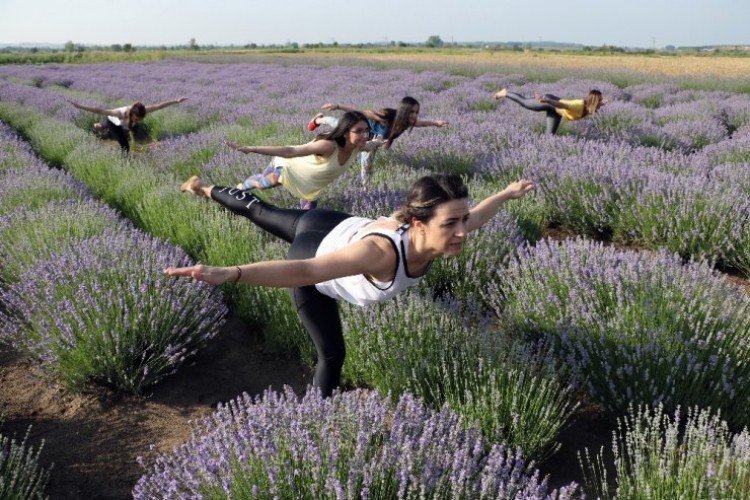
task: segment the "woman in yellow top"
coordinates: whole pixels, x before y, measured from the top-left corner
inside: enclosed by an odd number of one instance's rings
[[[551,94],[537,95],[534,99],[526,97],[503,88],[494,95],[495,99],[507,98],[532,111],[544,111],[547,117],[546,126],[546,133],[554,135],[557,131],[562,119],[569,121],[577,120],[596,113],[606,102],[599,90],[592,89],[584,99],[561,99]]]
[[[236,187],[241,190],[268,189],[282,185],[294,195],[301,199],[301,208],[308,209],[315,208],[321,190],[345,172],[355,161],[357,152],[382,145],[382,140],[368,141],[370,130],[366,117],[360,112],[346,112],[335,129],[318,135],[314,141],[296,146],[242,146],[226,140],[226,145],[235,150],[246,154],[253,153],[274,156],[263,172],[249,177]],[[202,182],[199,177],[193,176],[182,185],[181,190],[201,195]]]

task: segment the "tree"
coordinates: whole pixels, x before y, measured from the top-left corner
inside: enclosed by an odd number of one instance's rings
[[[189,42],[189,48],[192,50],[199,50],[200,47],[199,46],[196,42],[195,38],[191,38]]]
[[[434,48],[441,47],[443,46],[443,42],[439,35],[431,35],[427,40],[425,44],[427,47]]]
[[[75,44],[71,41],[67,41],[64,46],[64,51],[67,52],[74,52],[75,50]]]

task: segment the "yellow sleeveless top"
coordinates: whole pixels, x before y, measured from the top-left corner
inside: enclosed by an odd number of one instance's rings
[[[277,157],[273,158],[274,165],[282,167],[281,184],[294,195],[309,201],[317,199],[321,190],[345,172],[355,161],[357,156],[356,151],[352,153],[347,161],[343,164],[338,164],[338,155],[341,149],[337,144],[335,150],[328,158],[318,155],[311,155],[294,158],[285,158]]]
[[[562,99],[559,101],[569,106],[569,109],[558,108],[559,113],[565,120],[572,121],[580,119],[584,116],[584,99],[573,99],[569,100],[565,99]]]

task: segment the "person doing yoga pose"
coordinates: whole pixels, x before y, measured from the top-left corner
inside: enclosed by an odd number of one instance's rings
[[[235,150],[246,154],[253,153],[273,156],[271,161],[262,173],[252,175],[236,186],[239,189],[251,190],[255,189],[264,190],[282,185],[294,195],[301,199],[301,207],[306,210],[316,207],[321,190],[344,173],[353,165],[356,157],[355,153],[370,148],[375,148],[382,144],[382,140],[368,141],[369,133],[369,126],[364,115],[358,112],[346,112],[332,131],[320,134],[312,142],[295,146],[242,146],[226,140],[226,145]],[[189,187],[198,176],[193,176],[183,184],[182,191],[192,191]]]
[[[185,101],[188,97],[180,97],[180,98],[153,105],[145,105],[140,102],[136,102],[130,105],[111,109],[108,109],[82,105],[73,101],[69,101],[75,108],[106,116],[102,122],[94,124],[94,131],[99,138],[107,139],[111,138],[117,140],[123,152],[128,153],[130,149],[129,136],[134,133],[136,126],[142,122],[147,114]]]
[[[343,332],[336,301],[340,299],[361,306],[388,299],[418,282],[429,269],[433,260],[443,255],[454,256],[460,252],[467,234],[479,228],[495,215],[506,200],[521,198],[533,188],[532,181],[520,180],[489,196],[470,208],[467,188],[458,176],[439,174],[418,179],[410,189],[401,208],[389,217],[381,217],[375,220],[324,209],[307,210],[278,208],[259,199],[251,191],[219,186],[205,186],[198,180],[191,187],[195,192],[213,199],[235,213],[248,218],[262,229],[290,243],[287,260],[264,261],[236,266],[217,267],[200,264],[186,267],[164,269],[168,276],[189,277],[215,285],[227,282],[239,282],[263,286],[288,288],[301,320],[317,349],[317,362],[313,383],[327,397],[338,386],[345,355]]]
[[[557,132],[562,119],[569,121],[577,120],[596,113],[606,102],[599,90],[592,89],[584,99],[561,99],[551,94],[538,95],[534,98],[530,98],[502,89],[494,94],[495,99],[507,98],[532,111],[542,111],[546,113],[546,133],[553,135]]]
[[[444,120],[427,121],[418,119],[420,108],[419,102],[412,97],[406,96],[401,101],[398,110],[391,108],[384,108],[376,110],[365,109],[361,111],[367,119],[370,126],[371,134],[370,138],[381,138],[385,140],[385,150],[390,149],[395,139],[413,127],[445,127],[449,123]],[[372,172],[372,164],[376,150],[361,152],[359,156],[361,170],[360,175],[364,186]],[[319,113],[308,122],[308,129],[312,131],[324,124],[334,128],[338,125],[338,118]],[[331,103],[327,103],[320,107],[326,110],[354,111],[353,107]]]

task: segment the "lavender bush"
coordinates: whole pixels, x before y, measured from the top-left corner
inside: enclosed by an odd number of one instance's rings
[[[517,262],[507,270],[502,286],[489,285],[485,291],[501,320],[512,329],[535,335],[549,336],[558,342],[560,354],[571,368],[579,371],[583,386],[596,401],[615,414],[624,412],[630,403],[641,404],[663,403],[667,409],[699,404],[719,410],[732,425],[750,424],[749,402],[750,366],[746,361],[750,355],[747,338],[750,328],[750,298],[722,279],[705,264],[684,264],[679,257],[668,253],[626,252],[581,240],[556,243],[545,240],[521,254]]]
[[[28,443],[29,434],[31,429],[30,426],[20,444],[14,439],[0,434],[0,498],[7,499],[46,499],[45,489],[49,478],[49,470],[40,467],[39,459],[44,443],[40,444],[36,451]]]
[[[142,461],[148,472],[136,484],[133,493],[135,499],[165,498],[334,498],[573,498],[578,488],[573,482],[557,491],[548,489],[546,479],[540,479],[538,471],[531,470],[521,455],[501,445],[488,443],[476,432],[466,428],[461,418],[449,410],[432,411],[410,395],[403,395],[396,405],[374,392],[358,390],[323,399],[312,389],[301,399],[288,389],[284,394],[269,392],[255,399],[244,395],[219,408],[215,414],[197,423],[191,440],[168,454],[158,455],[151,466]]]
[[[599,498],[639,498],[644,496],[655,499],[692,498],[719,498],[734,499],[747,498],[750,494],[750,434],[746,429],[739,433],[731,433],[727,424],[718,413],[696,407],[689,407],[686,413],[678,407],[670,416],[661,404],[651,408],[639,405],[630,408],[626,417],[619,419],[618,431],[613,436],[611,451],[614,457],[615,490],[611,492],[608,484],[603,450],[593,459],[587,449],[580,462],[587,476],[587,486]]]
[[[10,282],[16,281],[23,269],[33,268],[37,262],[51,258],[56,253],[75,252],[75,247],[79,241],[100,234],[106,229],[119,228],[120,232],[132,226],[127,220],[121,218],[117,212],[91,200],[83,201],[74,200],[55,203],[31,210],[18,209],[5,216],[0,216],[0,261],[3,265],[0,271],[0,279]]]
[[[494,335],[485,319],[477,317],[482,313],[454,303],[437,303],[419,296],[417,292],[409,292],[390,301],[364,308],[342,307],[342,316],[347,342],[347,357],[344,368],[344,377],[356,384],[363,384],[394,395],[410,392],[436,407],[447,404],[469,421],[478,424],[487,438],[524,450],[524,456],[542,459],[555,449],[554,440],[574,410],[571,391],[551,355],[527,346],[522,347],[506,338]]]
[[[57,255],[29,270],[22,272],[19,281],[10,285],[0,297],[11,313],[2,318],[5,324],[3,340],[31,353],[44,365],[57,372],[62,381],[75,389],[90,380],[108,383],[121,390],[137,392],[172,373],[217,333],[226,311],[213,287],[165,277],[160,271],[170,265],[187,265],[190,261],[183,252],[134,230],[116,232],[108,229],[100,235],[80,242],[73,251]]]

